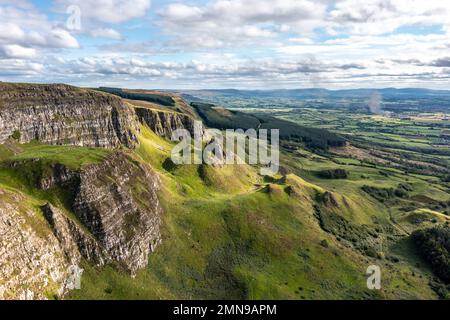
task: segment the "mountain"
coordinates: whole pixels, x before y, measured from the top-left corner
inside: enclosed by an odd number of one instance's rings
[[[227,111],[211,107],[203,114],[174,93],[163,93],[175,103],[168,105],[152,98],[160,93],[139,91],[140,97],[128,95],[124,98],[108,93],[62,85],[7,84],[0,83],[0,298],[11,299],[334,299],[435,299],[446,294],[444,281],[435,275],[410,234],[415,230],[448,223],[449,217],[427,208],[404,212],[399,220],[392,219],[392,204],[407,201],[406,195],[427,200],[429,205],[437,205],[429,193],[445,200],[446,192],[436,181],[426,182],[419,177],[383,171],[377,167],[339,164],[329,157],[326,148],[319,151],[304,146],[305,140],[285,136],[282,140],[282,168],[276,176],[260,176],[258,166],[242,165],[177,165],[171,161],[171,151],[176,144],[168,139],[175,129],[205,132],[207,125],[212,123],[209,115]],[[382,291],[370,290],[367,286],[366,270],[373,264],[383,269]],[[81,288],[73,283],[81,274]],[[243,114],[233,113],[231,119],[236,120]],[[305,159],[306,167],[298,163],[299,157]],[[211,142],[204,133],[205,144]],[[153,99],[140,100],[142,95]]]

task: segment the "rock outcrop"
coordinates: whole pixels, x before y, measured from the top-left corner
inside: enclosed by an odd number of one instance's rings
[[[56,208],[50,204],[46,204],[41,208],[45,217],[51,228],[54,235],[59,242],[68,261],[74,265],[78,265],[81,259],[84,258],[98,266],[102,266],[109,262],[106,258],[107,254],[103,248],[99,245],[97,241],[93,236],[83,229],[83,227]]]
[[[56,187],[71,188],[73,195],[72,210],[81,226],[89,232],[84,232],[81,227],[69,219],[65,218],[51,207],[45,207],[46,216],[53,229],[55,234],[65,248],[73,248],[76,244],[80,255],[98,265],[103,265],[110,262],[116,263],[132,274],[147,265],[149,253],[162,241],[159,230],[162,210],[157,194],[160,184],[159,177],[148,167],[135,161],[128,156],[121,152],[115,152],[101,163],[88,166],[79,171],[73,171],[60,165],[51,166],[51,171],[36,184],[45,189]]]
[[[134,112],[122,102],[120,98],[86,89],[77,88],[66,85],[36,85],[0,83],[0,143],[4,143],[11,135],[22,143],[27,143],[33,140],[37,140],[43,143],[58,145],[70,145],[115,148],[122,145],[132,148],[138,143],[135,133],[138,129],[137,123]]]
[[[327,191],[323,194],[323,198],[322,199],[325,206],[329,208],[339,208],[339,203],[335,197],[336,196],[332,193]]]
[[[10,170],[20,171],[27,167],[26,185],[30,187],[60,195],[56,197],[64,203],[64,208],[55,200],[36,210],[36,203],[27,203],[29,195],[0,191],[0,299],[44,299],[53,295],[62,296],[74,287],[73,281],[80,278],[80,261],[85,260],[97,266],[110,264],[133,275],[138,270],[147,267],[149,254],[161,243],[160,227],[162,214],[162,208],[157,196],[160,185],[159,177],[148,165],[140,163],[124,151],[112,151],[110,155],[99,162],[76,169],[52,160],[26,159],[8,162]],[[186,129],[193,134],[204,134],[203,125],[187,115],[128,107],[120,98],[90,90],[63,85],[37,85],[0,83],[0,144],[16,141],[26,143],[36,140],[44,144],[98,147],[114,149],[124,146],[131,149],[137,146],[140,121],[146,124],[159,135],[170,139],[173,131],[177,129]]]
[[[149,255],[161,242],[160,228],[162,209],[156,193],[161,184],[159,178],[149,166],[139,163],[125,153],[118,151],[113,153],[102,162],[76,170],[70,169],[60,163],[42,167],[32,158],[28,164],[22,161],[20,165],[29,165],[36,164],[35,181],[29,181],[38,188],[51,192],[57,189],[65,190],[70,197],[67,201],[68,209],[58,208],[48,203],[38,210],[30,199],[20,193],[14,193],[0,189],[0,299],[44,299],[63,296],[71,290],[75,289],[82,273],[80,263],[83,259],[96,266],[111,265],[134,276],[137,270],[147,266]],[[15,169],[20,170],[19,164]]]
[[[70,278],[71,262],[67,260],[62,247],[59,242],[45,226],[39,218],[39,213],[28,206],[24,205],[25,199],[22,195],[9,193],[0,189],[0,300],[7,299],[44,299],[51,298],[46,294],[63,294],[67,285],[66,281]]]
[[[193,138],[196,134],[200,139],[205,134],[205,129],[201,121],[198,121],[187,115],[173,112],[156,110],[145,108],[136,108],[135,110],[138,117],[139,121],[146,125],[159,136],[163,137],[170,140],[174,131],[178,129],[184,129],[190,132],[190,133]]]

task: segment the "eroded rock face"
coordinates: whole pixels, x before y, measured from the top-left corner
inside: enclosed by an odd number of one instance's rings
[[[122,262],[129,271],[134,272],[139,269],[147,266],[149,252],[153,250],[161,241],[159,228],[162,209],[156,193],[160,185],[159,177],[147,167],[135,161],[121,153],[115,153],[101,164],[89,166],[81,172],[80,184],[73,207],[75,213],[97,239],[115,261]]]
[[[339,204],[335,197],[333,193],[326,191],[323,195],[323,201],[324,205],[330,208],[339,208]]]
[[[47,216],[58,238],[65,246],[73,247],[72,241],[77,243],[80,254],[85,258],[99,265],[115,261],[132,274],[138,270],[147,266],[149,253],[161,243],[160,226],[162,210],[157,194],[160,184],[159,177],[147,166],[137,162],[121,152],[114,152],[103,163],[91,165],[77,172],[63,169],[59,166],[52,166],[53,172],[37,184],[49,189],[55,186],[70,187],[74,191],[72,209],[79,221],[89,232],[99,247],[98,249],[77,226],[68,220],[64,221],[56,211],[47,207]]]
[[[24,198],[17,194],[10,194],[0,189],[0,296],[0,300],[7,299],[45,299],[50,298],[45,294],[64,294],[67,280],[70,275],[71,262],[67,259],[63,249],[59,242],[38,218],[38,212],[34,211],[29,207],[17,205],[24,202]]]
[[[193,138],[196,134],[200,138],[204,135],[205,129],[202,122],[198,121],[187,115],[172,112],[160,111],[144,108],[136,108],[135,110],[140,122],[148,125],[148,127],[158,135],[170,140],[174,131],[178,129],[187,129]]]
[[[161,243],[160,227],[162,210],[157,194],[161,181],[149,166],[136,162],[129,156],[121,152],[114,152],[101,163],[91,165],[79,170],[68,169],[64,165],[56,164],[45,169],[46,174],[37,179],[36,186],[41,189],[63,188],[71,194],[71,212],[46,204],[40,210],[27,203],[27,198],[19,193],[13,193],[0,190],[0,299],[46,299],[53,295],[62,296],[76,288],[73,280],[80,279],[81,273],[80,263],[83,258],[96,266],[113,265],[134,275],[137,270],[147,266],[149,254]]]
[[[90,90],[77,88],[65,85],[33,85],[0,83],[0,143],[4,143],[12,135],[22,143],[26,143],[35,140],[45,143],[57,145],[70,145],[115,148],[122,144],[132,149],[138,142],[135,133],[138,129],[137,123],[134,112],[122,103],[120,98],[100,93]]]
[[[98,266],[102,266],[109,262],[107,254],[94,237],[83,229],[81,225],[50,204],[46,204],[41,208],[44,214],[45,218],[48,222],[54,235],[58,240],[67,259],[74,265],[78,265],[82,257]]]

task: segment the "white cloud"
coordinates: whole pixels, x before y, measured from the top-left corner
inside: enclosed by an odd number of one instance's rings
[[[19,75],[27,76],[35,76],[41,73],[44,69],[44,65],[39,63],[31,62],[20,59],[0,59],[0,76],[21,76]],[[7,78],[3,80],[7,80]]]
[[[0,41],[4,42],[21,40],[25,38],[25,33],[17,24],[10,22],[5,21],[2,23],[0,23]]]
[[[301,34],[309,34],[317,24],[320,24],[325,14],[326,6],[320,2],[307,0],[213,0],[202,6],[189,5],[178,3],[170,4],[158,13],[162,19],[162,27],[170,34],[175,36],[173,43],[178,43],[183,46],[212,48],[217,47],[232,47],[237,45],[266,44],[271,42],[258,42],[262,39],[274,39],[281,32],[291,31]]]
[[[126,86],[130,83],[141,83],[143,87],[156,86],[162,82],[165,87],[182,86],[263,86],[349,86],[364,83],[392,84],[396,82],[408,84],[425,82],[441,84],[448,80],[450,67],[448,51],[450,47],[450,5],[444,1],[370,0],[365,1],[347,0],[332,1],[326,0],[172,0],[162,4],[155,19],[149,20],[150,0],[54,0],[52,9],[61,15],[41,11],[28,0],[10,1],[0,0],[0,76],[34,77],[51,81],[106,84],[113,82]],[[82,29],[72,33],[63,25],[67,6],[80,5],[82,17]],[[80,44],[75,36],[87,36],[95,38]],[[323,41],[324,32],[329,36]]]
[[[330,23],[328,27],[330,31],[340,33],[345,32],[353,34],[372,35],[389,33],[394,31],[403,26],[420,26],[445,25],[450,23],[450,7],[447,1],[435,0],[367,0],[363,1],[353,0],[345,0],[336,3],[335,9],[330,12],[329,17]]]
[[[67,31],[49,20],[45,14],[40,13],[38,9],[30,2],[25,0],[15,1],[10,1],[0,0],[0,75],[10,77],[21,76],[28,77],[37,75],[45,72],[45,64],[41,62],[47,59],[47,55],[50,51],[70,48],[80,48],[79,44],[76,38]]]
[[[151,0],[55,0],[55,2],[60,11],[65,12],[68,7],[72,5],[78,6],[81,10],[82,19],[86,18],[107,23],[121,23],[131,19],[145,16],[147,12],[151,7]]]
[[[36,50],[32,48],[29,48],[23,47],[19,45],[5,45],[0,47],[0,53],[3,53],[4,56],[8,58],[32,58],[36,56]]]
[[[287,40],[290,42],[301,44],[313,44],[314,42],[313,40],[309,38],[304,38],[305,37],[301,38],[291,38]]]
[[[51,23],[46,16],[38,12],[29,2],[21,1],[18,6],[4,1],[0,3],[0,45],[13,45],[25,47],[56,48],[79,48],[78,41],[66,30]]]
[[[44,45],[49,47],[56,48],[79,48],[79,44],[76,38],[72,36],[69,32],[63,29],[55,28],[56,29],[52,29],[46,37],[46,42]]]
[[[122,39],[122,35],[117,31],[113,29],[109,28],[97,28],[99,29],[95,29],[90,32],[90,35],[97,38],[107,38],[115,40],[120,40]]]
[[[289,34],[293,42],[308,44],[303,40],[312,37],[318,29],[323,29],[331,35],[379,35],[393,32],[403,27],[425,27],[440,26],[449,34],[450,18],[450,6],[446,1],[436,0],[369,0],[365,1],[353,0],[328,1],[324,0],[313,1],[307,0],[211,0],[202,5],[189,5],[181,3],[171,3],[159,12],[162,21],[161,25],[169,34],[175,37],[173,43],[178,43],[182,46],[214,48],[229,47],[240,47],[247,45],[276,46],[282,34]],[[292,33],[299,36],[293,38]],[[273,39],[272,43],[266,39]]]

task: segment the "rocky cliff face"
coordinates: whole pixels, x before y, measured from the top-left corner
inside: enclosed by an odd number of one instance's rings
[[[46,204],[41,208],[48,223],[54,235],[58,241],[68,261],[73,265],[78,265],[81,259],[84,258],[98,266],[102,266],[106,264],[107,253],[100,245],[94,237],[86,231],[83,228],[80,224],[73,220],[56,208],[50,204]]]
[[[65,85],[38,85],[8,84],[0,83],[0,143],[4,143],[12,135],[22,143],[26,143],[35,140],[50,144],[60,145],[65,144],[82,146],[115,148],[122,144],[131,148],[137,144],[135,133],[138,129],[133,111],[123,104],[120,98],[84,89],[77,88]]]
[[[134,160],[132,156],[117,150],[101,162],[75,170],[61,164],[39,159],[27,159],[2,163],[17,174],[25,167],[30,169],[27,187],[58,193],[56,189],[64,190],[69,199],[63,199],[66,208],[56,207],[49,203],[36,210],[36,200],[30,195],[0,191],[0,299],[48,299],[47,293],[62,295],[73,288],[74,275],[79,277],[79,263],[84,259],[98,266],[111,264],[134,275],[138,269],[147,267],[149,254],[161,243],[160,227],[162,210],[157,194],[161,181],[150,167]],[[170,139],[173,131],[177,129],[186,129],[192,134],[206,134],[203,125],[187,115],[141,108],[133,109],[125,105],[120,98],[88,90],[62,85],[26,85],[0,83],[0,143],[27,143],[34,140],[49,144],[113,148],[123,146],[134,148],[138,142],[137,138],[140,122],[146,124],[160,136]],[[34,204],[20,205],[32,199]],[[21,185],[17,190],[24,190]]]
[[[48,167],[36,166],[36,170],[41,167],[44,172],[36,172],[34,184],[37,188],[53,192],[58,188],[66,191],[71,196],[68,200],[69,209],[58,208],[50,204],[43,205],[40,210],[23,194],[4,191],[0,187],[0,299],[43,299],[50,298],[54,295],[62,296],[70,290],[75,289],[82,273],[80,263],[83,258],[96,266],[112,265],[133,275],[139,269],[147,267],[149,255],[161,242],[160,228],[162,209],[156,193],[160,186],[159,177],[146,165],[140,164],[124,153],[119,151],[113,153],[101,163],[93,164],[79,170],[72,170],[61,164],[53,164]],[[17,170],[28,163],[21,161],[10,165]],[[31,158],[30,163],[36,164],[38,160]]]
[[[160,181],[158,177],[150,168],[135,161],[121,152],[115,152],[102,163],[89,166],[76,173],[59,165],[52,166],[52,174],[41,179],[38,184],[41,188],[48,189],[56,186],[73,189],[73,199],[72,209],[78,220],[78,225],[50,206],[43,208],[47,218],[53,229],[55,234],[65,248],[73,248],[77,246],[77,250],[68,249],[69,256],[74,257],[78,254],[98,265],[103,265],[110,262],[117,263],[124,269],[133,274],[139,269],[146,267],[149,254],[161,242],[161,238],[159,229],[162,209],[156,193],[160,186]],[[83,231],[84,227],[88,232]]]
[[[50,298],[45,295],[52,292],[63,295],[70,274],[71,262],[67,260],[63,249],[58,241],[39,220],[39,213],[29,207],[20,204],[26,200],[21,195],[9,193],[0,189],[0,300],[7,299],[43,299]]]
[[[154,110],[146,108],[136,108],[135,110],[138,117],[141,122],[149,126],[150,129],[160,136],[170,140],[174,131],[178,129],[187,129],[193,138],[195,133],[201,137],[204,135],[205,129],[202,123],[187,115],[171,112]]]

